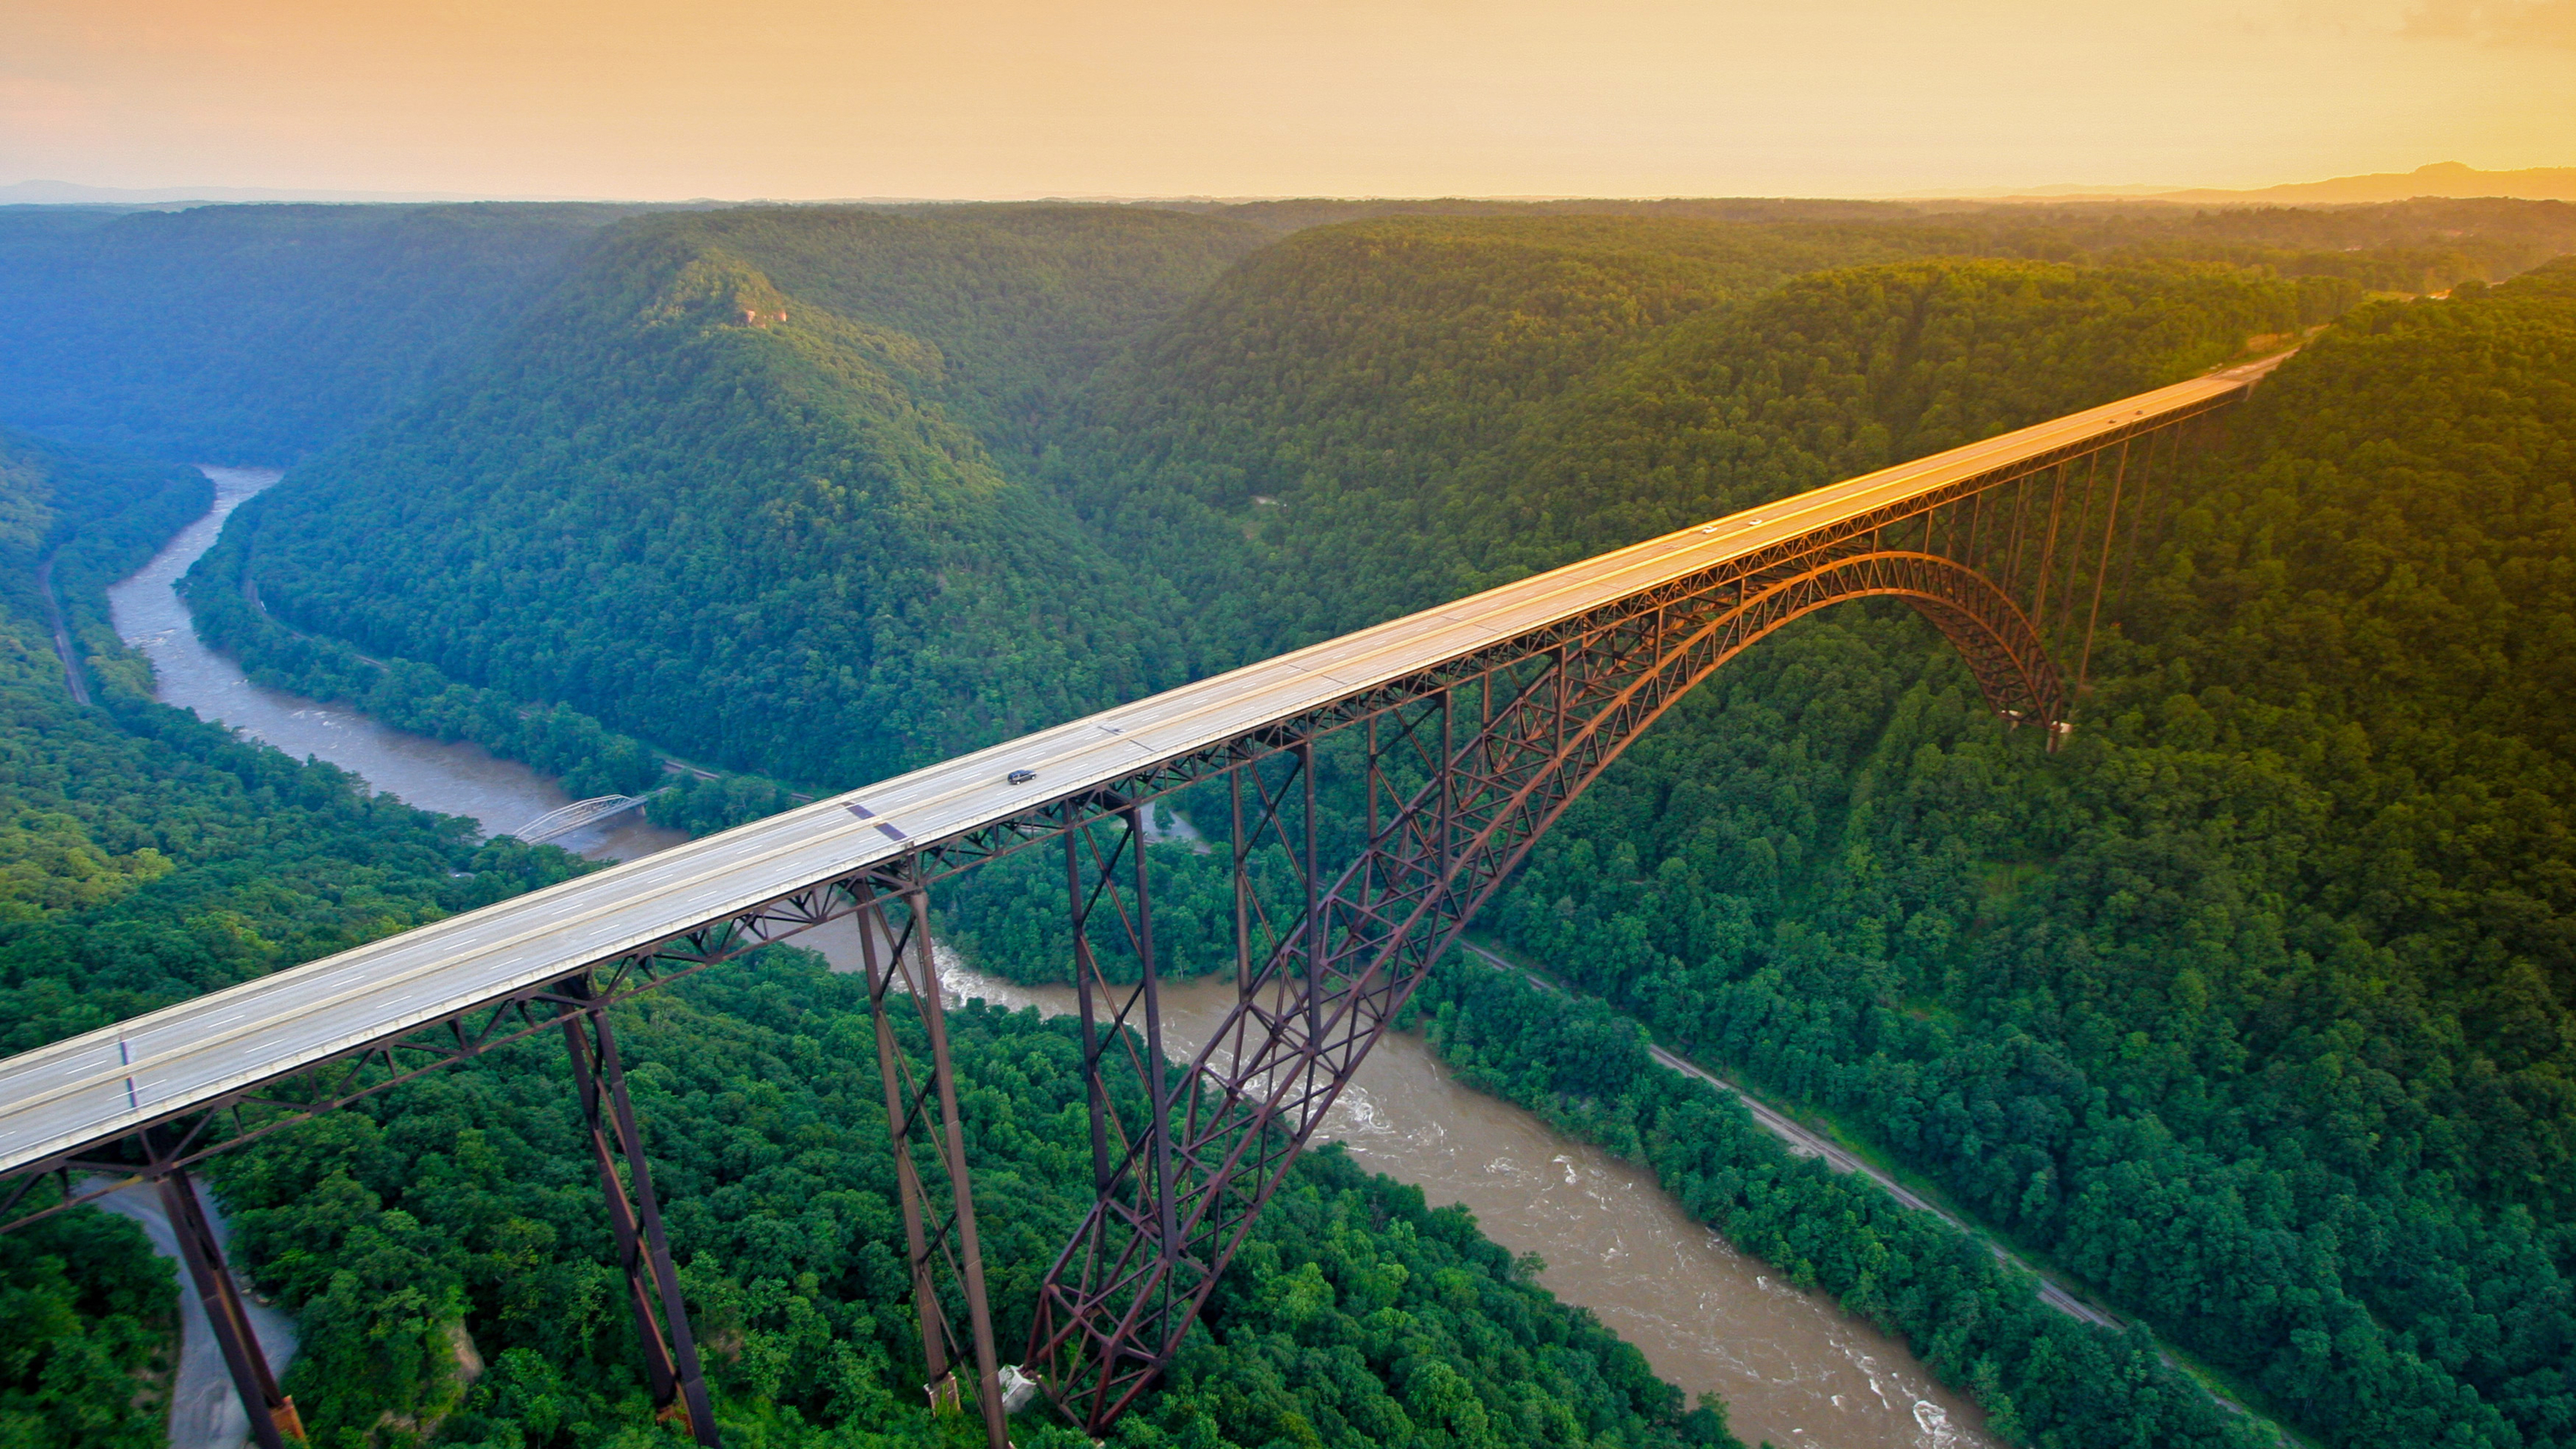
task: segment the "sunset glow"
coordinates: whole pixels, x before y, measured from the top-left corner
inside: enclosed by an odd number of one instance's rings
[[[0,181],[52,178],[104,186],[277,186],[631,198],[1307,194],[1881,194],[2058,183],[2253,186],[2453,160],[2495,170],[2576,160],[2576,0],[2197,0],[2120,8],[1983,0],[1929,6],[1860,0],[1794,6],[1637,0],[1582,6],[1536,0],[1185,4],[1162,0],[1082,7],[995,0],[929,5],[763,0],[734,5],[467,0],[401,7],[297,0],[9,0],[0,10]]]

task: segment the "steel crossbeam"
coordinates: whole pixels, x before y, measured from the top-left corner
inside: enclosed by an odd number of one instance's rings
[[[924,1387],[934,1411],[963,1411],[959,1368],[972,1372],[978,1411],[987,1429],[988,1449],[1010,1449],[954,1072],[933,951],[926,891],[896,878],[862,901],[858,923],[890,1140],[898,1180],[909,1268],[928,1379]],[[931,1059],[927,1071],[920,1070],[900,1038],[892,1000],[899,995],[910,999]],[[942,1283],[953,1284],[965,1304],[968,1323],[963,1343],[942,1292]],[[926,1156],[946,1189],[944,1205],[921,1169]]]
[[[2082,699],[2096,635],[2129,597],[2154,462],[2175,460],[2183,426],[2241,396],[2262,366],[2219,386],[2180,386],[1930,460],[1900,488],[1867,478],[1769,506],[1816,520],[1742,533],[1742,543],[1707,548],[1679,534],[1606,557],[1616,590],[1581,583],[1502,629],[1435,610],[1416,619],[1445,642],[1345,678],[1330,661],[1300,665],[1295,703],[1097,767],[1068,789],[949,819],[919,840],[851,796],[818,805],[896,843],[722,897],[696,925],[676,911],[585,956],[571,953],[371,1035],[334,1036],[304,1057],[201,1082],[180,1096],[137,1090],[119,1029],[82,1038],[67,1090],[122,1093],[89,1141],[64,1132],[6,1167],[0,1231],[144,1179],[169,1187],[210,1155],[548,1029],[565,1029],[656,1401],[710,1445],[716,1432],[605,1013],[618,1002],[831,921],[858,915],[932,1403],[963,1410],[960,1370],[970,1370],[992,1449],[1009,1442],[954,1078],[927,924],[933,885],[1005,853],[1056,841],[1064,850],[1097,1201],[1040,1286],[1029,1356],[1057,1405],[1098,1434],[1153,1383],[1286,1171],[1435,960],[1572,800],[1689,687],[1770,631],[1836,601],[1902,597],[1954,644],[1998,717],[2063,738]],[[1161,796],[1222,777],[1229,810],[1237,1002],[1185,1070],[1165,1053],[1143,811]],[[1318,791],[1352,754],[1360,760],[1357,853],[1337,872],[1324,863]],[[293,1413],[252,1375],[242,1392]]]
[[[1455,743],[1458,679],[1390,703],[1365,718],[1365,850],[1318,896],[1310,843],[1305,854],[1309,907],[1253,968],[1251,923],[1264,912],[1244,876],[1240,786],[1234,793],[1239,1000],[1191,1065],[1186,1091],[1162,1085],[1150,948],[1137,986],[1156,1084],[1148,1100],[1182,1119],[1095,1132],[1095,1155],[1114,1140],[1126,1155],[1099,1172],[1099,1201],[1042,1284],[1029,1355],[1061,1408],[1098,1434],[1152,1385],[1286,1170],[1438,956],[1575,796],[1692,685],[1771,631],[1830,604],[1868,597],[1904,598],[1955,646],[1999,718],[2046,727],[2054,749],[2074,700],[2045,636],[2073,628],[2079,569],[2094,571],[2082,633],[2088,655],[2127,456],[2127,438],[2118,439],[2108,505],[2094,530],[2095,458],[2064,458],[1988,485],[2011,488],[2016,517],[2048,521],[2012,536],[2007,584],[1953,555],[1971,553],[1985,498],[1963,493],[1694,580],[1600,620],[1587,634],[1556,637],[1485,669],[1473,681],[1489,702],[1498,681],[1507,695],[1463,745]],[[1097,1120],[1109,1111],[1087,1004],[1085,1050]],[[1389,819],[1380,816],[1396,766],[1421,780]],[[1135,874],[1141,932],[1151,937],[1142,864]],[[1312,738],[1306,739],[1297,775],[1312,792]],[[1277,796],[1258,788],[1263,822],[1275,821]],[[2051,582],[2057,585],[2056,630],[2049,630]],[[1077,929],[1078,971],[1090,963]],[[2027,584],[2027,609],[2007,589]],[[1917,546],[1888,547],[1890,533]]]

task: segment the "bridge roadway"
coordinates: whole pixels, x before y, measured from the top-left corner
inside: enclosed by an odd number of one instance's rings
[[[1352,695],[1870,511],[2233,398],[2278,364],[2274,358],[2160,389],[1760,506],[1013,740],[624,864],[0,1060],[0,1174],[36,1165],[444,1019],[986,825],[1329,705]]]

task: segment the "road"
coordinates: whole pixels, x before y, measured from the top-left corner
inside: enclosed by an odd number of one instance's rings
[[[169,1427],[169,1449],[239,1449],[249,1439],[250,1425],[202,1304],[189,1285],[184,1262],[179,1266],[181,1351],[173,1388]],[[157,1193],[149,1184],[132,1184],[98,1199],[98,1206],[141,1223],[158,1255],[179,1262],[178,1243]],[[282,1377],[297,1348],[292,1323],[284,1314],[251,1296],[244,1286],[242,1300],[273,1373]],[[229,1238],[229,1224],[210,1200],[205,1204],[210,1225],[219,1241]]]
[[[1723,1090],[1743,1102],[1757,1122],[1800,1155],[1819,1157],[1836,1171],[1862,1174],[1903,1205],[1935,1216],[1973,1237],[1983,1236],[1971,1224],[1914,1193],[1891,1176],[1771,1108],[1735,1084],[1650,1041],[1649,1054],[1660,1065]],[[2037,1296],[2047,1305],[2081,1321],[2116,1332],[2126,1330],[2121,1320],[2078,1298],[2038,1268],[1988,1239],[1984,1243],[1997,1260],[2029,1274],[2038,1285]],[[1573,992],[1541,974],[1511,962],[1493,952],[1461,939],[1457,945],[1493,967],[1519,975],[1539,989],[1569,995]],[[2216,1404],[2240,1416],[2255,1417],[2243,1404],[2202,1385]],[[2169,1367],[2189,1377],[2189,1370],[2158,1344],[2158,1356]],[[2262,1421],[2282,1444],[2291,1442],[2279,1426]]]
[[[2174,385],[1752,509],[1093,715],[893,779],[0,1061],[0,1173],[51,1158],[627,954],[960,836],[1271,729],[1296,729],[1352,698],[1506,646],[1544,648],[1560,626],[1582,630],[1639,595],[1880,518],[1945,489],[1961,488],[2234,398],[2262,374],[2262,365]]]
[[[1788,1144],[1799,1155],[1821,1158],[1836,1171],[1863,1175],[1905,1206],[1934,1215],[1971,1236],[1979,1235],[1972,1225],[1915,1193],[1888,1174],[1761,1102],[1736,1084],[1697,1065],[1662,1046],[1649,1043],[1649,1055],[1664,1067],[1714,1086],[1740,1099],[1760,1125]],[[1997,1259],[2031,1274],[2039,1284],[2039,1297],[2048,1305],[2088,1323],[2120,1332],[2124,1326],[2117,1318],[2082,1301],[2026,1261],[1990,1241],[1986,1244]],[[1519,966],[1486,949],[1462,940],[1459,946],[1493,966],[1519,975],[1542,990],[1572,994],[1555,982],[1534,971]]]
[[[84,705],[92,703],[84,672],[80,664],[52,586],[51,573],[54,560],[50,554],[37,566],[35,583],[47,609],[55,650],[63,667],[68,691],[77,702]]]

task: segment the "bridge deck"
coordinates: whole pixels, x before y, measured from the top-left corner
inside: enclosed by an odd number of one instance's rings
[[[1010,741],[650,856],[0,1061],[0,1173],[122,1134],[185,1109],[496,1000],[955,835],[1316,709],[1364,690],[1892,503],[2230,397],[2268,371],[2269,361],[2181,383],[1751,509]],[[1026,769],[1036,778],[1013,786],[1006,773]]]

